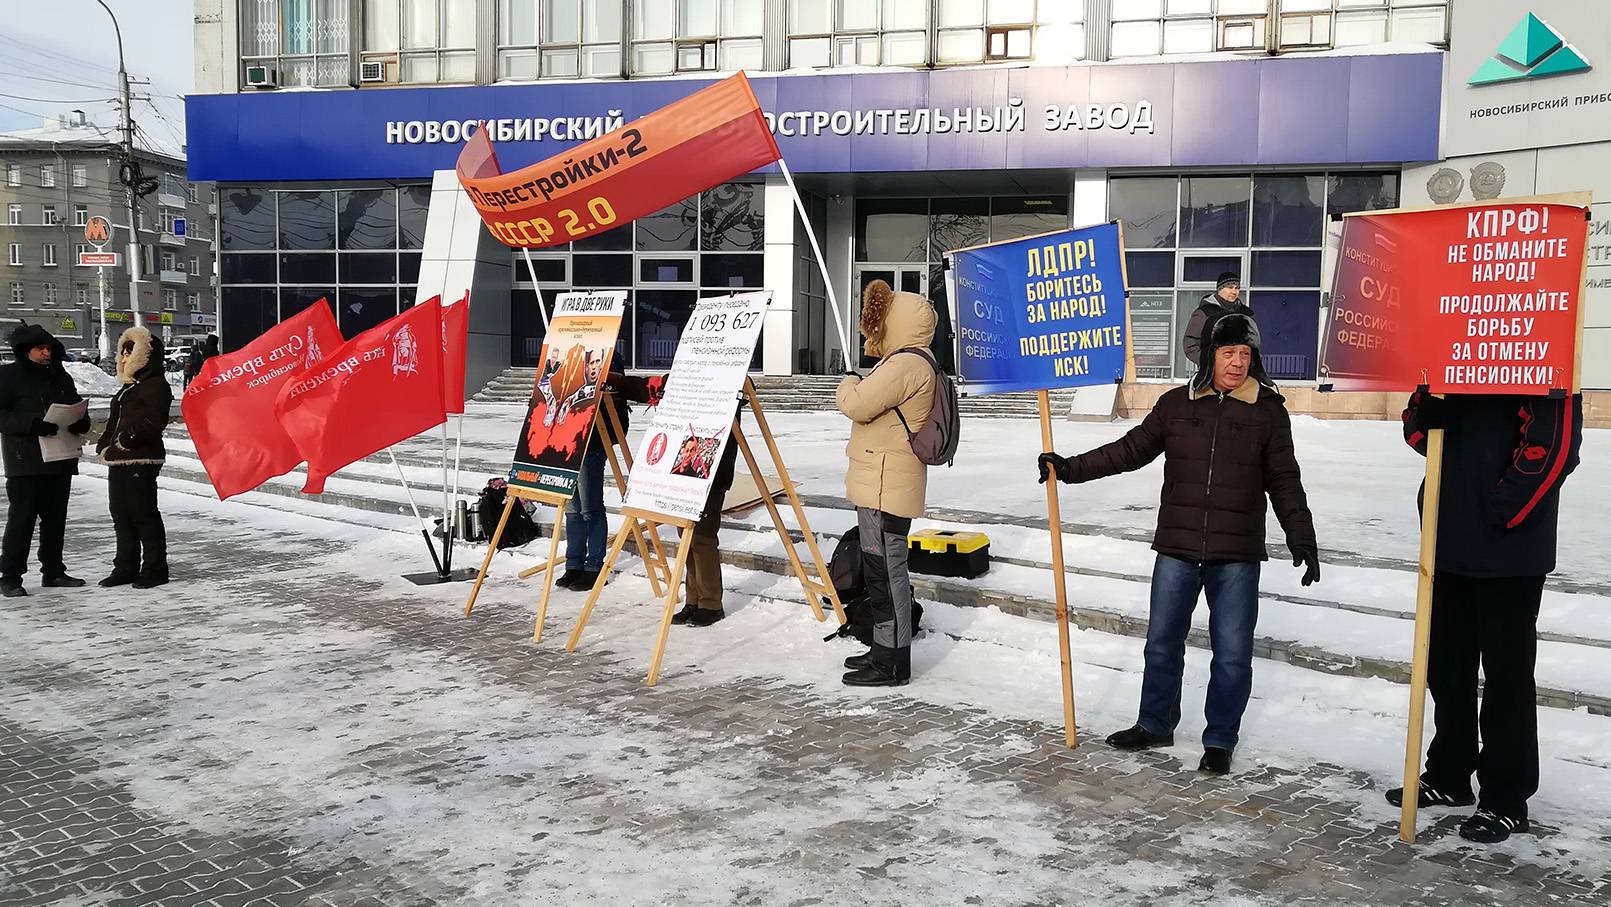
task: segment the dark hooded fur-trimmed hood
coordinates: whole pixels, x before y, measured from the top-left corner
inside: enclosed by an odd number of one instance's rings
[[[23,324],[13,330],[10,336],[11,347],[19,362],[27,359],[29,351],[40,345],[50,345],[53,350],[53,362],[58,365],[65,361],[65,346],[45,328],[34,324]]]
[[[161,339],[143,327],[131,327],[123,332],[119,340],[117,356],[117,376],[122,383],[131,384],[138,380],[163,376],[164,362],[164,349]]]

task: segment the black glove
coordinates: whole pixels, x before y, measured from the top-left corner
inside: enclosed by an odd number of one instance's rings
[[[76,422],[71,424],[68,428],[71,433],[82,435],[88,433],[92,426],[92,421],[90,417],[86,416]]]
[[[1414,401],[1416,405],[1415,417],[1416,425],[1423,430],[1448,428],[1451,413],[1451,405],[1447,399],[1425,392],[1417,391]]]
[[[1302,544],[1289,544],[1289,549],[1293,558],[1293,567],[1305,566],[1306,570],[1300,583],[1306,587],[1320,581],[1320,564],[1318,547],[1314,545]]]
[[[1053,452],[1044,452],[1039,455],[1037,462],[1040,484],[1045,484],[1049,476],[1054,473],[1059,480],[1066,483],[1073,483],[1072,466],[1072,461]]]
[[[33,434],[42,437],[53,436],[58,433],[59,427],[55,424],[42,419],[36,419],[32,424],[31,429]]]

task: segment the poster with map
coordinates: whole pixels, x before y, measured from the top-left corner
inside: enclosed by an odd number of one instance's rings
[[[509,479],[510,486],[570,496],[574,493],[579,469],[589,441],[600,386],[608,374],[624,311],[626,292],[560,293],[538,360],[538,369],[526,416],[518,436]]]

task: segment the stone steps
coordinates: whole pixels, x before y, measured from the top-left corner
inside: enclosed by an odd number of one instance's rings
[[[412,514],[396,483],[378,473],[371,475],[337,474],[342,489],[314,497],[299,494],[300,482],[280,484],[271,482],[256,490],[264,507],[270,498],[296,499],[301,513],[313,511],[339,521],[351,521],[354,511],[411,518]],[[1396,660],[1361,656],[1291,641],[1260,637],[1254,646],[1257,656],[1324,673],[1377,678],[1408,685],[1410,678],[1410,664]],[[962,607],[996,608],[1006,613],[1048,622],[1055,621],[1055,605],[1049,598],[1019,594],[937,577],[913,575],[914,590],[922,598]],[[1068,614],[1073,626],[1145,639],[1146,618],[1069,601]],[[164,489],[210,497],[211,486],[199,462],[184,453],[172,450],[163,471]],[[1611,715],[1611,696],[1540,686],[1537,696],[1542,705]],[[788,576],[792,571],[784,557],[743,549],[740,542],[722,550],[724,564]],[[440,516],[440,489],[415,488],[416,499],[427,523]],[[1277,607],[1349,608],[1340,604],[1266,596],[1277,601]],[[723,532],[769,535],[772,529],[724,519]],[[399,460],[404,466],[428,469],[439,465],[428,457],[399,453]],[[1071,568],[1067,572],[1146,583],[1147,578]],[[1210,645],[1205,631],[1193,629],[1188,644],[1206,651]],[[501,472],[492,465],[465,460],[463,472]],[[540,507],[536,516],[547,536],[553,513]],[[832,549],[834,537],[824,533],[819,538],[825,557]],[[462,564],[475,563],[481,554],[461,551]],[[86,463],[86,475],[104,475],[104,467]],[[390,459],[380,454],[365,461],[390,467]],[[461,496],[472,499],[479,488],[465,486]],[[1004,563],[1041,567],[1045,565],[999,558]],[[837,506],[824,501],[812,500],[812,507]]]

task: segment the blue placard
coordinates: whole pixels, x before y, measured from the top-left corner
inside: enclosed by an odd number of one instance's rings
[[[172,225],[173,235],[180,237],[186,236],[187,226],[186,218],[173,218]]]
[[[973,395],[1110,384],[1123,378],[1127,342],[1125,291],[1118,224],[1110,223],[958,251],[952,254],[958,344],[957,371],[964,393]]]

